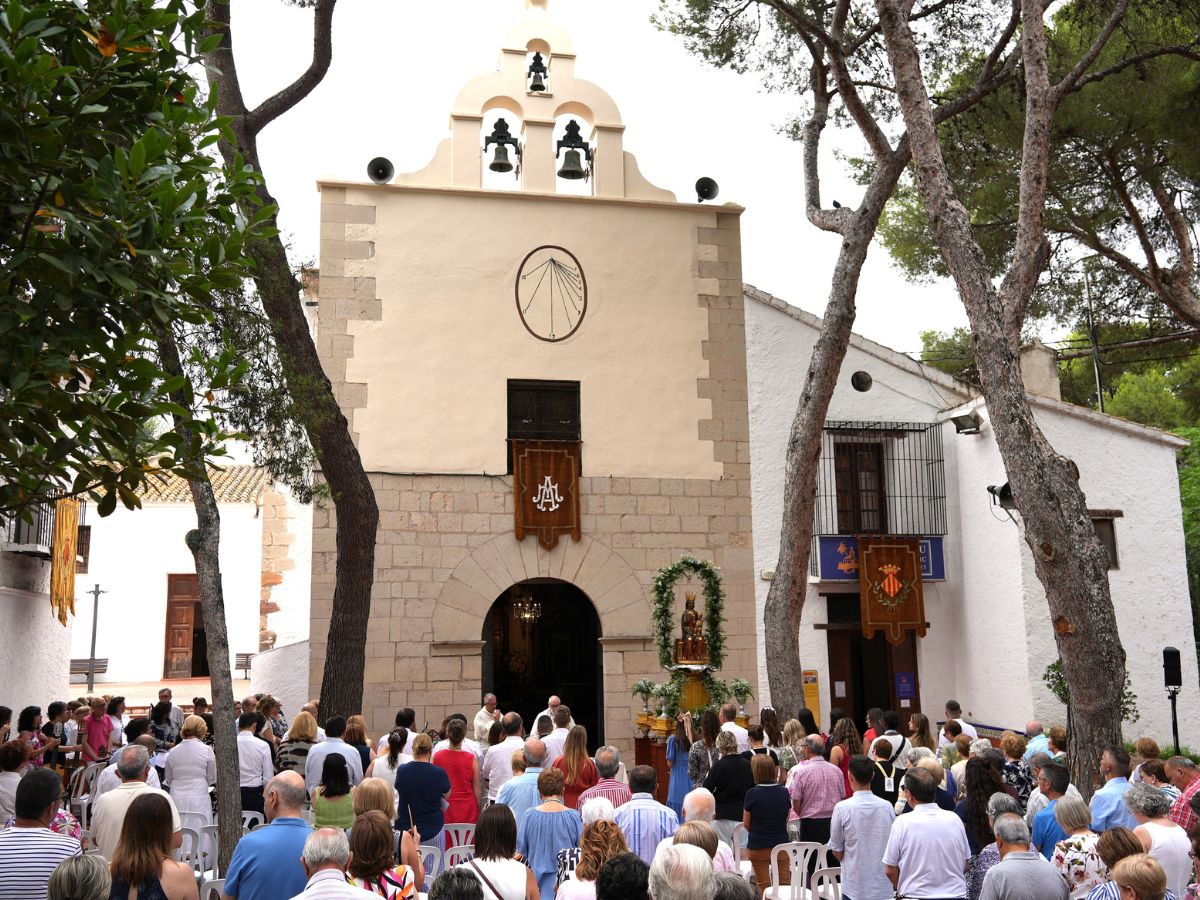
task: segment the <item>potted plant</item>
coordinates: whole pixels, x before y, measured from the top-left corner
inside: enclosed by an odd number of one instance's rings
[[[632,695],[640,695],[643,700],[643,713],[649,713],[648,700],[653,693],[655,688],[655,683],[648,678],[643,678],[632,685],[631,692]]]
[[[728,688],[730,692],[739,705],[739,716],[746,716],[745,702],[753,696],[753,690],[751,685],[746,679],[740,678],[735,678],[729,682]]]

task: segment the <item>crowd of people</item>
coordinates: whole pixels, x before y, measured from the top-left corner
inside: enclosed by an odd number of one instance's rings
[[[665,749],[669,775],[661,804],[656,769],[642,764],[627,768],[612,745],[589,754],[588,733],[556,696],[527,728],[521,714],[501,711],[490,693],[477,713],[450,715],[437,728],[417,729],[414,709],[398,710],[393,729],[372,741],[363,716],[321,718],[318,702],[309,702],[288,722],[274,697],[255,694],[221,715],[199,697],[186,712],[165,688],[147,716],[128,716],[123,698],[86,698],[20,710],[14,731],[11,710],[0,712],[0,900],[187,900],[198,896],[195,871],[178,857],[184,823],[199,826],[215,821],[213,731],[236,728],[242,809],[264,821],[238,842],[222,888],[229,900],[381,896],[441,900],[606,900],[748,898],[826,865],[838,867],[841,895],[848,900],[1020,900],[1024,898],[1117,900],[1200,900],[1195,858],[1200,846],[1200,768],[1186,756],[1164,758],[1153,739],[1106,749],[1099,764],[1104,780],[1085,804],[1066,767],[1067,733],[1033,722],[994,741],[979,736],[953,700],[937,733],[926,716],[871,709],[862,726],[835,710],[826,733],[806,708],[785,722],[768,706],[753,729],[738,725],[735,705],[680,716]],[[70,809],[83,784],[87,789],[88,832]],[[774,850],[796,840],[818,850],[795,857]],[[427,847],[447,862],[426,873]],[[89,780],[67,776],[83,765],[97,773]]]

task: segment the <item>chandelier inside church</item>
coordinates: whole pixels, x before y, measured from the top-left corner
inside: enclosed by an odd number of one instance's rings
[[[533,598],[532,593],[528,588],[519,587],[513,589],[512,600],[512,606],[516,619],[521,622],[527,624],[533,623],[541,616],[542,610],[541,603]]]

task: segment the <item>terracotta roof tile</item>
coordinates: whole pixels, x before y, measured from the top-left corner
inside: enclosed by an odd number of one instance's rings
[[[209,474],[218,503],[244,503],[255,502],[264,488],[270,484],[270,477],[266,471],[251,465],[229,465],[221,468],[209,467]],[[141,492],[142,499],[147,502],[183,502],[190,503],[192,499],[190,489],[186,480],[178,476],[165,474],[155,474],[150,476]]]

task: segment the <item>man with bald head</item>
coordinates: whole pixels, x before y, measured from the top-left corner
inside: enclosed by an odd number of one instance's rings
[[[555,714],[561,704],[560,698],[556,695],[551,695],[548,699],[548,706],[532,720],[536,723],[541,716],[548,716],[553,724],[555,720]],[[567,728],[574,727],[575,721],[568,715],[568,721]]]
[[[526,811],[538,805],[540,800],[537,784],[538,778],[544,767],[546,754],[546,744],[538,738],[530,738],[524,742],[523,753],[527,768],[524,773],[513,778],[503,785],[499,792],[497,802],[510,807],[516,819],[518,830],[518,844],[521,839],[524,815]]]
[[[264,789],[264,810],[269,827],[261,828],[242,837],[236,846],[225,881],[224,897],[239,900],[269,900],[301,894],[308,880],[301,858],[311,828],[302,816],[302,807],[306,799],[305,780],[295,771],[285,771],[273,777]]]
[[[1027,764],[1033,755],[1040,752],[1048,752],[1048,738],[1044,733],[1042,724],[1037,720],[1030,720],[1026,725],[1025,731],[1027,740],[1026,748],[1023,758]]]
[[[93,803],[106,793],[120,786],[121,779],[118,773],[118,755],[114,754],[111,764],[101,772],[92,795]],[[152,756],[156,751],[156,742],[153,736],[146,734],[141,734],[129,741],[130,745],[136,744],[145,747]],[[148,770],[147,783],[152,788],[161,788],[160,778],[152,765]]]
[[[505,738],[500,744],[487,748],[481,767],[481,774],[488,799],[492,803],[497,802],[501,788],[513,778],[512,759],[514,753],[523,749],[524,740],[523,729],[523,722],[520,715],[514,712],[502,716],[501,723]]]
[[[320,721],[319,717],[319,703],[315,700],[310,700],[308,703],[302,706],[301,711],[309,713],[318,722]],[[327,738],[324,730],[318,723],[317,730],[317,741],[322,742]]]

